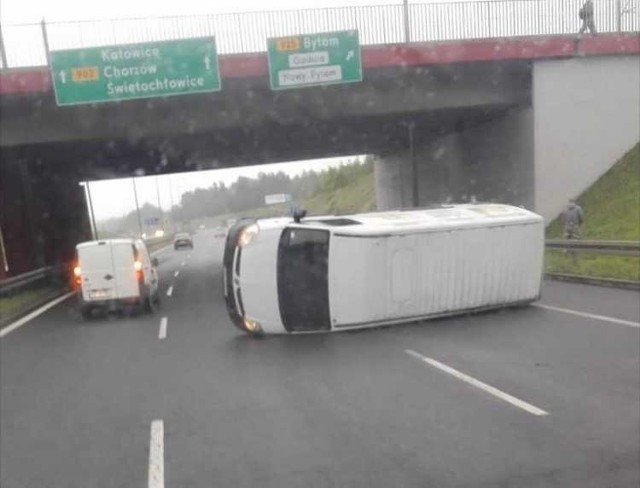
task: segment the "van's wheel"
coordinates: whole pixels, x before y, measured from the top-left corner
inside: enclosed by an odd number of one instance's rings
[[[149,313],[153,313],[156,311],[158,302],[156,297],[154,295],[148,294],[146,297],[144,304],[145,311]]]
[[[87,320],[91,319],[92,315],[91,313],[92,311],[91,307],[87,305],[84,305],[80,307],[80,313],[83,319]]]

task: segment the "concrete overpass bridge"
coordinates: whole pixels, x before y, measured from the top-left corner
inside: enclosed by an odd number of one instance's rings
[[[609,34],[581,39],[578,50],[573,35],[364,46],[361,51],[364,75],[361,83],[276,92],[269,89],[267,61],[264,53],[223,55],[220,60],[223,90],[216,93],[57,108],[47,68],[39,67],[0,71],[0,149],[2,153],[2,229],[8,253],[19,271],[65,258],[73,244],[87,229],[82,192],[77,181],[142,174],[157,174],[360,153],[377,154],[376,183],[378,206],[382,209],[422,205],[447,199],[459,200],[473,196],[524,205],[552,218],[568,198],[577,195],[607,169],[607,165],[638,141],[640,130],[640,40],[636,34]]]

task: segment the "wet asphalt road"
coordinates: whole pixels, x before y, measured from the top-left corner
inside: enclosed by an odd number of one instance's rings
[[[227,317],[222,296],[221,255],[223,242],[207,232],[196,235],[194,251],[165,251],[159,255],[163,302],[156,314],[133,317],[107,316],[83,323],[70,299],[0,339],[0,485],[4,488],[150,487],[150,424],[162,420],[164,487],[213,487],[581,487],[632,487],[640,485],[640,328],[537,307],[528,307],[366,331],[326,335],[249,338],[234,329]],[[634,292],[548,282],[541,303],[631,321],[640,321],[640,296]],[[410,354],[408,350],[467,375],[548,413],[537,416]],[[161,318],[166,317],[166,338],[159,339]]]

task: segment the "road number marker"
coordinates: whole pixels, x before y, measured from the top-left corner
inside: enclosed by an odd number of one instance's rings
[[[168,318],[166,317],[162,317],[160,322],[158,338],[161,340],[165,339],[167,334],[167,328]]]
[[[173,291],[173,286],[170,286],[167,290],[166,294],[170,297],[172,295]]]
[[[534,304],[533,306],[544,309],[578,316],[617,324],[640,328],[640,322],[629,321],[612,317],[605,316],[587,313],[569,309],[542,304]]]
[[[417,352],[406,348],[405,352],[410,355],[419,360],[453,376],[502,400],[526,411],[527,412],[537,416],[543,416],[548,415],[548,412],[504,392],[494,387],[461,372],[434,359],[424,356]]]
[[[163,420],[153,420],[151,424],[150,433],[149,456],[148,479],[148,488],[164,488],[164,425]]]

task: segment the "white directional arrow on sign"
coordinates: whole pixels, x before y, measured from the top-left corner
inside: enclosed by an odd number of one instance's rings
[[[63,84],[66,84],[66,75],[65,71],[61,70],[59,73],[59,75],[60,79]]]
[[[210,70],[211,66],[211,62],[209,56],[205,56],[204,58],[204,62],[205,68],[206,70]]]
[[[345,59],[348,61],[354,57],[354,52],[353,50],[349,50],[347,54]]]

